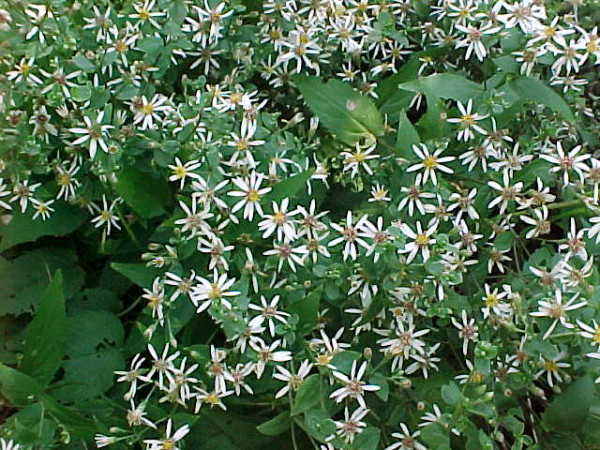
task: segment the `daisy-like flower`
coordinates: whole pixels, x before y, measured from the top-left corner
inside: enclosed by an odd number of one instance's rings
[[[595,238],[595,242],[600,244],[600,216],[596,216],[589,219],[593,225],[589,227],[587,231],[589,240]],[[2,195],[2,183],[0,180],[0,198]],[[4,206],[1,202],[0,206]]]
[[[5,440],[4,438],[0,438],[0,446],[1,450],[19,450],[20,448],[20,444],[18,444],[11,440]]]
[[[451,317],[452,324],[459,330],[459,336],[463,341],[462,349],[465,356],[467,355],[469,342],[471,341],[476,342],[478,338],[478,328],[476,324],[474,318],[468,319],[466,310],[461,310],[461,318],[462,322],[459,322],[455,317]]]
[[[416,330],[413,322],[414,320],[412,315],[408,315],[408,320],[405,322],[400,315],[396,317],[396,326],[395,330],[385,331],[388,335],[392,334],[396,337],[383,339],[378,341],[382,348],[381,351],[393,357],[392,366],[391,370],[395,371],[397,367],[402,367],[404,360],[408,359],[413,354],[424,354],[425,342],[419,338],[430,332],[430,329]]]
[[[34,203],[34,199],[33,195],[35,191],[42,183],[38,183],[29,185],[29,180],[25,180],[14,184],[12,193],[15,195],[9,199],[10,203],[18,202],[22,213],[26,211],[27,207],[31,202],[32,206]],[[8,209],[13,209],[9,207]]]
[[[409,253],[405,263],[410,264],[420,251],[424,262],[428,260],[430,256],[430,251],[429,246],[435,244],[436,240],[432,236],[437,231],[438,223],[437,221],[433,223],[424,231],[421,222],[417,220],[415,231],[412,230],[408,224],[402,224],[401,229],[402,232],[413,241],[405,244],[404,249],[398,251],[401,253]]]
[[[487,50],[481,39],[486,36],[498,33],[502,29],[499,27],[495,27],[489,23],[479,28],[469,26],[457,25],[455,26],[457,30],[465,34],[464,38],[456,41],[456,48],[461,48],[466,47],[465,59],[468,60],[474,53],[479,61],[483,61],[487,54]]]
[[[169,99],[162,94],[156,94],[150,101],[143,95],[139,101],[133,103],[135,114],[133,123],[136,125],[141,123],[141,130],[153,129],[156,125],[155,122],[162,123],[162,119],[159,113],[163,113],[171,110],[171,106],[164,103]]]
[[[277,271],[281,271],[284,262],[286,262],[292,271],[296,273],[296,265],[303,266],[306,256],[309,252],[305,245],[293,247],[289,244],[283,243],[273,243],[274,248],[263,252],[263,255],[269,256],[274,255],[279,258],[278,267]]]
[[[406,171],[410,172],[423,170],[423,176],[422,183],[425,184],[430,178],[434,186],[438,184],[436,173],[437,170],[450,174],[455,172],[444,164],[455,160],[456,158],[452,156],[440,157],[440,154],[445,150],[444,148],[436,149],[432,154],[425,144],[416,144],[412,146],[413,151],[421,161],[418,163],[411,166]]]
[[[549,301],[542,300],[538,301],[538,311],[531,312],[530,315],[536,317],[547,317],[554,320],[544,334],[542,339],[547,339],[552,333],[559,322],[564,328],[574,328],[574,325],[568,322],[567,312],[573,310],[578,309],[586,305],[586,301],[575,303],[579,295],[577,292],[566,304],[563,304],[563,295],[561,289],[556,289],[554,298]]]
[[[104,117],[104,110],[97,114],[95,121],[86,116],[82,116],[86,128],[80,128],[78,127],[69,129],[70,132],[76,134],[81,134],[82,136],[77,139],[71,144],[75,146],[88,143],[90,158],[94,159],[98,146],[107,153],[110,153],[108,145],[106,141],[109,136],[109,131],[115,127],[107,124],[101,125]]]
[[[154,18],[166,16],[164,12],[156,11],[152,11],[156,3],[156,0],[147,0],[143,3],[134,3],[133,7],[136,12],[131,14],[127,17],[138,20],[135,26],[139,28],[141,26],[148,21],[154,28],[160,29],[161,25]]]
[[[229,196],[238,197],[242,198],[239,202],[234,205],[232,209],[232,214],[244,208],[243,214],[243,218],[251,221],[253,219],[255,210],[262,216],[263,212],[262,208],[260,204],[261,197],[271,191],[270,187],[264,188],[260,187],[265,177],[261,174],[256,172],[251,172],[249,176],[245,178],[233,178],[232,181],[239,190],[227,192]]]
[[[81,166],[75,158],[68,168],[61,165],[57,165],[56,170],[57,171],[56,178],[56,182],[60,188],[58,194],[56,195],[56,199],[64,198],[65,202],[75,197],[75,190],[81,186],[81,182],[74,177],[80,170]],[[0,186],[0,191],[2,190]]]
[[[570,223],[570,229],[567,234],[567,242],[559,245],[559,251],[568,251],[565,255],[565,261],[569,260],[572,256],[577,256],[585,261],[589,259],[584,240],[585,228],[583,228],[578,231],[576,225],[575,218],[572,217]]]
[[[358,368],[358,362],[356,359],[352,364],[350,374],[349,376],[335,370],[331,373],[338,381],[344,384],[344,386],[332,392],[330,398],[334,399],[336,403],[340,403],[346,398],[357,400],[361,407],[366,408],[366,403],[364,399],[364,394],[367,392],[374,392],[380,390],[382,386],[366,384],[362,379],[366,371],[368,364],[366,360]]]
[[[544,234],[548,234],[550,231],[551,224],[548,220],[548,209],[544,204],[541,209],[537,209],[533,210],[533,217],[523,215],[519,218],[524,222],[534,227],[525,234],[526,239],[530,239]]]
[[[291,242],[295,240],[297,236],[294,222],[291,218],[299,213],[298,209],[288,212],[289,198],[284,198],[279,207],[276,202],[272,202],[273,214],[271,215],[265,215],[263,220],[259,223],[259,229],[264,232],[262,237],[267,238],[277,231],[277,240],[285,242]]]
[[[402,432],[395,432],[391,434],[392,437],[397,440],[397,441],[388,446],[387,446],[385,450],[427,450],[427,448],[416,440],[420,437],[420,431],[418,430],[413,433],[412,434],[406,425],[407,424],[401,423],[399,425]]]
[[[221,399],[230,395],[234,392],[232,391],[207,391],[197,387],[193,388],[198,392],[192,395],[196,398],[196,403],[194,411],[197,415],[201,408],[204,404],[208,404],[211,409],[216,406],[224,411],[228,410],[225,405]]]
[[[438,343],[433,346],[422,353],[414,353],[409,356],[415,361],[409,365],[405,370],[405,373],[408,375],[412,374],[420,370],[424,378],[428,379],[430,368],[436,371],[440,370],[437,364],[442,360],[439,358],[434,356],[437,350],[442,344]]]
[[[12,192],[10,189],[7,189],[7,186],[2,178],[0,178],[0,208],[1,207],[7,210],[12,210],[12,206],[8,203],[2,200],[1,199],[3,197],[11,196]],[[25,207],[26,208],[27,204]]]
[[[345,261],[349,256],[352,260],[356,260],[358,256],[358,248],[357,244],[365,248],[369,248],[369,244],[360,237],[359,232],[367,219],[366,215],[361,217],[356,224],[353,224],[352,211],[348,210],[345,225],[340,225],[333,223],[329,225],[341,235],[329,242],[328,246],[331,247],[343,242],[344,242],[343,257]]]
[[[554,387],[555,383],[563,383],[563,376],[561,373],[561,369],[565,369],[571,367],[570,363],[560,362],[567,356],[567,352],[562,352],[554,358],[548,358],[540,357],[539,365],[542,367],[535,375],[536,379],[540,377],[544,374],[546,374],[546,379],[550,387]]]
[[[589,171],[589,167],[584,162],[592,156],[589,154],[585,154],[577,156],[582,149],[581,145],[575,147],[567,153],[563,149],[561,142],[556,142],[556,150],[557,156],[550,154],[541,154],[540,157],[545,160],[555,165],[555,166],[550,169],[551,172],[563,171],[563,181],[565,186],[570,183],[569,174],[571,170],[577,174],[582,182],[584,182],[585,172]]]
[[[144,377],[145,369],[141,368],[145,360],[140,354],[136,354],[130,364],[130,370],[126,371],[117,371],[113,372],[120,378],[117,378],[117,382],[125,382],[130,383],[129,389],[125,394],[123,399],[130,400],[136,395],[138,380],[144,382],[148,381]]]
[[[272,377],[287,384],[277,392],[275,396],[276,399],[280,398],[289,392],[296,392],[311,370],[314,365],[307,360],[303,360],[297,372],[293,373],[281,365],[275,367],[275,372]]]
[[[346,151],[341,152],[341,154],[344,158],[344,163],[343,172],[350,172],[350,177],[353,178],[357,175],[360,168],[364,169],[370,176],[374,174],[367,161],[379,158],[379,155],[373,153],[375,149],[375,145],[371,146],[364,150],[359,143],[356,143],[356,149],[354,152]]]
[[[473,106],[473,102],[470,98],[467,103],[466,107],[459,101],[456,103],[461,114],[461,116],[457,118],[451,118],[447,119],[447,122],[452,123],[457,123],[460,125],[460,129],[458,133],[457,139],[467,142],[475,137],[474,130],[483,135],[488,135],[487,131],[477,124],[477,122],[487,118],[490,114],[482,115],[472,112]]]
[[[398,211],[402,211],[406,207],[408,207],[408,213],[411,218],[414,214],[416,208],[422,216],[426,214],[425,207],[421,199],[432,199],[436,197],[434,193],[424,192],[421,188],[423,175],[419,173],[416,176],[414,184],[407,187],[402,186],[400,191],[406,195],[398,204]]]
[[[152,382],[155,374],[159,375],[158,376],[156,381],[159,387],[164,385],[164,378],[167,377],[170,383],[174,383],[174,377],[173,377],[175,370],[174,361],[179,357],[180,353],[179,351],[174,352],[173,354],[169,355],[170,345],[166,344],[160,357],[152,344],[148,344],[148,351],[152,358],[152,365],[150,371],[143,376],[139,377],[142,381],[148,382]]]
[[[207,41],[209,44],[217,42],[222,37],[223,23],[223,19],[229,17],[234,13],[233,9],[226,12],[224,12],[226,6],[227,6],[226,2],[220,2],[213,8],[211,8],[208,0],[204,0],[204,8],[199,7],[194,5],[193,8],[197,13],[202,24],[206,23],[210,24]]]
[[[506,170],[503,174],[503,185],[501,185],[495,181],[489,181],[487,185],[498,192],[498,195],[488,203],[488,208],[492,208],[498,204],[500,204],[500,214],[503,214],[507,209],[509,202],[513,202],[517,200],[523,187],[523,182],[518,182],[513,185],[512,186],[509,174]]]
[[[247,393],[252,395],[254,393],[251,387],[245,382],[245,378],[254,372],[254,363],[249,362],[245,364],[239,363],[233,369],[229,368],[225,368],[223,373],[225,380],[233,385],[234,392],[238,397],[241,393],[241,390],[244,389]],[[245,348],[239,350],[243,353],[245,352]]]
[[[281,340],[276,340],[268,345],[261,339],[257,338],[256,340],[249,343],[250,347],[257,353],[258,360],[255,366],[255,370],[257,378],[261,378],[264,372],[267,363],[271,361],[276,362],[284,362],[292,360],[292,355],[290,351],[284,350],[275,351],[281,345]]]
[[[361,433],[367,425],[367,424],[361,420],[367,415],[369,411],[366,407],[360,406],[350,414],[348,409],[346,406],[344,413],[344,420],[334,421],[336,428],[336,430],[334,434],[326,438],[326,442],[332,440],[336,437],[340,437],[347,443],[352,443],[357,435]]]
[[[156,425],[146,417],[145,405],[143,402],[140,406],[136,406],[133,399],[130,399],[130,408],[125,416],[130,427],[144,425],[156,429]]]
[[[44,202],[38,200],[33,197],[32,202],[35,211],[33,217],[34,220],[41,216],[44,221],[49,218],[51,214],[54,210],[50,205],[54,203],[55,200],[51,200]]]
[[[384,220],[382,216],[378,216],[376,224],[371,223],[368,219],[364,221],[360,230],[359,231],[359,236],[366,238],[371,239],[372,243],[368,249],[366,255],[367,256],[374,254],[373,262],[377,263],[380,257],[380,251],[383,245],[391,240],[391,236],[389,234],[384,228]]]
[[[178,156],[175,159],[175,164],[171,165],[168,165],[168,168],[172,170],[172,174],[169,177],[169,181],[180,181],[179,189],[183,189],[187,178],[196,179],[196,180],[201,179],[201,175],[192,172],[200,167],[201,167],[202,163],[197,160],[191,160],[185,163],[182,163]]]
[[[229,290],[235,282],[235,278],[228,279],[228,274],[226,273],[219,275],[215,268],[213,275],[213,282],[198,275],[194,279],[200,283],[191,287],[190,294],[190,298],[192,302],[197,308],[197,313],[201,313],[207,309],[213,304],[217,304],[226,309],[232,309],[232,304],[226,297],[234,297],[240,295],[240,291],[235,291]]]
[[[209,212],[210,207],[207,205],[199,206],[198,204],[197,197],[192,197],[192,203],[190,208],[184,201],[179,201],[179,205],[186,215],[184,218],[175,220],[175,225],[183,225],[181,229],[181,233],[190,233],[187,237],[189,239],[193,238],[199,235],[203,235],[210,236],[212,233],[210,225],[208,224],[206,220],[215,216]],[[199,208],[203,208],[200,211]]]
[[[308,210],[303,206],[298,206],[297,210],[303,218],[298,220],[299,227],[298,236],[304,236],[308,239],[316,238],[322,232],[327,230],[327,226],[319,220],[328,214],[328,211],[316,212],[316,201],[312,198]]]
[[[597,321],[593,320],[592,326],[589,325],[580,320],[577,320],[577,323],[582,330],[580,334],[583,337],[591,340],[591,344],[598,346],[598,350],[600,350],[600,325],[598,325]]]
[[[260,305],[256,305],[251,302],[248,306],[249,309],[260,312],[260,314],[249,321],[249,327],[258,326],[262,326],[265,321],[267,321],[269,331],[272,337],[275,335],[275,320],[285,325],[287,324],[287,319],[285,318],[290,316],[290,314],[276,309],[280,300],[280,295],[275,295],[268,303],[265,297],[261,295],[260,298]]]
[[[388,195],[388,189],[378,183],[371,188],[371,196],[368,200],[368,202],[388,202],[392,200]]]
[[[35,59],[31,58],[27,61],[24,57],[15,68],[15,70],[6,72],[6,75],[9,81],[19,82],[23,81],[26,82],[30,82],[35,85],[40,85],[44,82],[37,76],[30,72],[35,66]]]
[[[487,283],[484,285],[485,291],[485,295],[483,299],[485,306],[481,309],[483,314],[484,319],[487,319],[492,313],[496,315],[501,317],[505,316],[510,313],[511,309],[509,304],[502,302],[503,299],[507,296],[507,292],[504,291],[499,293],[497,288],[492,289]]]
[[[164,439],[147,439],[143,441],[146,445],[146,450],[179,450],[182,448],[178,446],[177,442],[180,441],[189,433],[190,429],[189,425],[185,424],[172,433],[173,424],[172,423],[172,419],[168,419],[166,427]]]
[[[461,221],[463,214],[467,214],[471,219],[475,220],[479,219],[479,215],[473,204],[477,194],[477,189],[473,188],[467,193],[452,193],[449,198],[449,200],[454,203],[447,208],[448,212],[458,209],[454,220],[456,224]]]
[[[163,312],[165,296],[163,283],[160,277],[156,277],[153,283],[151,290],[147,289],[143,289],[145,293],[141,297],[149,301],[147,305],[152,312],[152,317],[158,319],[161,326],[164,322],[164,314]]]
[[[122,228],[119,224],[120,219],[114,211],[117,204],[121,202],[121,198],[116,198],[109,206],[105,195],[103,195],[102,202],[102,207],[97,206],[95,203],[91,203],[92,208],[97,211],[98,215],[90,221],[94,223],[96,228],[105,227],[107,237],[112,232],[112,226],[120,230]]]

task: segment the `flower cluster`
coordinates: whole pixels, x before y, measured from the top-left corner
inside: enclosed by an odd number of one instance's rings
[[[289,435],[295,448],[398,449],[448,448],[466,440],[476,446],[521,448],[552,443],[552,407],[540,424],[540,406],[570,383],[579,387],[599,375],[600,341],[597,256],[600,252],[600,159],[594,152],[598,137],[595,67],[600,63],[600,37],[582,12],[582,2],[520,1],[442,0],[432,2],[349,0],[182,1],[149,0],[116,6],[76,2],[29,3],[0,10],[0,34],[12,37],[0,54],[4,75],[0,80],[0,205],[12,225],[27,222],[43,229],[39,236],[67,234],[55,224],[80,216],[81,235],[100,243],[100,252],[118,263],[129,248],[145,262],[124,273],[137,285],[136,299],[122,315],[129,321],[129,369],[117,370],[113,395],[128,406],[117,425],[97,431],[96,446],[140,442],[149,450],[201,447],[203,421],[240,422],[236,415],[261,410],[263,436]]]

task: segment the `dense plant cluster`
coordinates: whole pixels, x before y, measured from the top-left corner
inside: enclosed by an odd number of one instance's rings
[[[0,239],[2,282],[0,304],[0,431],[2,450],[37,448],[258,449],[274,447],[323,449],[578,448],[596,445],[599,436],[600,276],[595,260],[600,252],[600,160],[594,152],[598,143],[598,6],[585,1],[397,0],[193,0],[0,2]]]

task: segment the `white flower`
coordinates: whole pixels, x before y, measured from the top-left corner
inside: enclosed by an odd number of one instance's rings
[[[326,440],[332,440],[337,436],[343,438],[346,443],[352,443],[356,435],[362,433],[367,424],[361,420],[367,415],[369,411],[366,407],[360,406],[351,414],[346,406],[344,416],[344,420],[335,421],[336,430],[334,435],[327,437]]]
[[[366,384],[362,379],[366,371],[368,364],[365,360],[358,369],[356,360],[352,363],[350,375],[348,376],[336,370],[331,373],[337,380],[344,384],[344,387],[337,389],[331,393],[330,398],[334,399],[336,403],[342,402],[345,398],[356,399],[362,408],[366,408],[366,403],[364,399],[365,392],[372,392],[380,390],[382,386]]]
[[[76,146],[88,142],[90,158],[94,159],[98,146],[107,153],[109,153],[109,147],[105,141],[107,138],[110,130],[114,128],[112,125],[101,125],[104,115],[104,110],[97,114],[95,121],[86,116],[82,116],[86,128],[70,128],[69,131],[75,134],[81,134],[82,136],[76,139],[72,144]]]
[[[428,260],[430,255],[429,246],[436,243],[436,240],[432,238],[433,234],[437,231],[438,222],[434,222],[429,228],[423,231],[422,225],[420,221],[416,221],[416,232],[412,230],[408,224],[402,224],[401,231],[414,241],[406,243],[403,250],[399,250],[399,253],[408,253],[406,263],[410,264],[420,250],[422,254],[424,262]]]
[[[492,208],[500,203],[500,214],[504,213],[508,206],[508,203],[516,201],[523,187],[523,182],[518,182],[513,185],[510,184],[510,178],[509,174],[506,170],[503,174],[503,185],[501,185],[495,181],[490,181],[486,184],[499,193],[488,205],[488,208]]]
[[[282,311],[278,311],[277,307],[281,296],[275,295],[268,303],[265,297],[261,294],[260,299],[261,306],[250,303],[248,306],[249,309],[260,312],[260,314],[249,321],[249,327],[260,326],[267,320],[269,332],[273,337],[275,334],[275,319],[285,325],[287,325],[286,317],[290,317],[290,314]]]
[[[141,130],[153,129],[156,126],[154,122],[162,122],[162,118],[158,113],[171,111],[171,106],[163,104],[169,99],[163,95],[157,94],[150,101],[144,96],[142,96],[139,107],[136,104],[136,110],[133,123],[136,125],[141,123]]]
[[[188,239],[190,239],[199,235],[205,235],[210,236],[212,233],[210,225],[205,221],[208,219],[213,217],[213,214],[209,212],[209,205],[202,205],[203,210],[198,211],[198,206],[197,197],[193,196],[191,208],[183,201],[179,201],[179,205],[186,215],[184,218],[175,220],[175,225],[182,225],[181,232],[185,234],[189,232]]]
[[[177,429],[173,434],[172,431],[172,420],[169,419],[166,426],[165,437],[164,439],[147,439],[143,441],[146,445],[146,450],[180,450],[180,447],[176,445],[178,441],[182,440],[190,431],[190,427],[186,424]]]
[[[269,361],[280,362],[290,361],[292,359],[292,355],[290,351],[281,350],[279,351],[274,351],[281,345],[281,340],[276,340],[268,345],[260,338],[249,343],[250,347],[257,353],[258,361],[255,366],[255,370],[257,378],[261,378],[266,366]]]
[[[295,240],[297,236],[294,223],[291,218],[300,212],[297,209],[290,212],[287,211],[289,203],[289,198],[284,198],[278,207],[277,202],[272,202],[273,214],[262,216],[265,218],[259,224],[259,229],[264,232],[262,236],[263,238],[267,238],[277,231],[277,240],[285,242],[291,242]]]
[[[369,175],[373,175],[373,172],[366,161],[379,158],[379,155],[373,153],[376,146],[374,145],[365,150],[361,149],[360,143],[356,143],[356,148],[355,152],[344,151],[340,153],[344,158],[344,165],[343,172],[350,172],[350,177],[353,178],[358,174],[358,170],[362,167]]]
[[[276,366],[276,371],[273,375],[273,378],[288,383],[276,393],[275,398],[277,399],[282,397],[290,391],[294,392],[297,391],[300,386],[311,370],[313,366],[308,360],[303,360],[297,372],[298,373],[293,373],[281,365]]]
[[[254,215],[255,209],[262,217],[263,211],[260,202],[262,196],[271,191],[271,188],[259,188],[265,176],[256,172],[251,172],[247,178],[235,178],[231,181],[241,190],[228,192],[228,195],[236,197],[243,197],[240,201],[233,206],[232,211],[234,213],[244,208],[243,217],[245,219],[252,220]]]
[[[398,440],[397,441],[388,446],[385,450],[427,450],[427,447],[421,444],[417,440],[420,435],[420,431],[418,430],[412,434],[404,423],[400,423],[401,432],[395,432],[390,435],[394,438]]]
[[[568,322],[566,314],[569,311],[584,307],[588,303],[585,301],[573,304],[578,297],[577,293],[565,304],[562,303],[562,292],[560,289],[556,289],[554,298],[550,301],[538,300],[538,311],[532,312],[529,315],[536,317],[547,317],[553,319],[553,321],[550,326],[543,335],[543,339],[548,338],[554,330],[559,322],[566,328],[572,328],[575,326]]]
[[[425,144],[412,145],[413,152],[420,158],[421,162],[408,167],[407,172],[412,172],[418,170],[423,170],[423,177],[422,181],[424,185],[431,178],[432,183],[437,186],[437,182],[436,171],[439,170],[445,173],[454,173],[454,171],[443,164],[449,162],[454,161],[456,158],[452,156],[440,157],[439,156],[444,150],[443,148],[437,149],[431,154]]]
[[[103,195],[102,202],[102,207],[97,206],[94,202],[90,205],[98,212],[98,215],[90,222],[95,223],[95,227],[98,228],[102,226],[106,226],[106,236],[110,235],[112,226],[120,230],[122,228],[118,223],[120,219],[114,212],[115,206],[121,201],[120,197],[114,200],[109,207],[105,195]]]
[[[585,228],[583,228],[578,231],[576,225],[575,218],[572,217],[570,223],[570,229],[567,234],[567,243],[559,245],[559,251],[568,250],[565,256],[565,260],[569,260],[572,256],[577,256],[583,260],[588,260],[588,255],[584,240]]]
[[[464,33],[466,35],[463,39],[456,41],[456,48],[467,47],[465,58],[467,61],[474,52],[479,61],[483,61],[487,54],[487,50],[481,39],[485,36],[495,34],[500,31],[500,27],[494,27],[489,23],[479,28],[469,26],[455,25],[456,29]]]
[[[546,378],[548,383],[550,387],[554,387],[554,382],[562,383],[563,379],[561,374],[561,370],[572,366],[568,363],[560,361],[568,355],[564,352],[561,352],[559,355],[553,358],[546,358],[540,357],[539,363],[543,368],[535,374],[536,379],[546,373]]]
[[[236,281],[234,278],[228,280],[228,274],[226,273],[219,275],[215,268],[213,275],[213,282],[196,274],[195,280],[200,283],[191,287],[190,294],[190,298],[192,302],[197,308],[197,313],[201,313],[210,307],[211,305],[216,304],[226,309],[231,309],[233,304],[225,297],[234,297],[240,295],[240,291],[233,291],[229,290]]]
[[[345,261],[349,256],[352,260],[356,260],[358,256],[358,249],[357,244],[365,248],[369,248],[369,244],[360,237],[358,232],[362,227],[364,223],[367,219],[366,215],[362,216],[355,225],[353,225],[352,212],[350,209],[347,213],[345,225],[340,225],[333,223],[329,225],[341,235],[329,242],[328,246],[331,247],[337,245],[342,242],[344,242],[343,257]]]
[[[454,317],[451,317],[452,324],[459,330],[459,337],[463,340],[463,344],[462,349],[465,356],[467,355],[469,341],[475,342],[478,337],[478,328],[475,324],[475,318],[468,319],[466,311],[462,309],[461,314],[462,323],[457,321]]]
[[[296,265],[303,266],[306,256],[309,252],[306,246],[291,247],[291,245],[284,243],[273,243],[274,249],[263,252],[263,255],[276,255],[279,259],[277,271],[281,271],[284,262],[286,262],[292,271],[296,273]]]
[[[475,137],[474,130],[483,135],[488,135],[487,131],[477,124],[477,122],[488,117],[490,115],[482,115],[472,112],[473,107],[473,103],[472,99],[469,99],[466,107],[459,101],[456,103],[461,114],[460,118],[451,118],[447,119],[447,122],[460,124],[460,129],[457,138],[458,140],[469,141]]]
[[[185,163],[186,164],[182,163],[178,156],[175,159],[175,164],[171,165],[168,165],[168,168],[172,170],[173,174],[169,176],[169,181],[175,181],[179,180],[180,184],[179,189],[183,189],[185,182],[188,177],[194,179],[201,179],[201,175],[192,172],[200,167],[202,163],[197,160],[191,160]]]
[[[581,145],[575,147],[567,153],[563,150],[561,142],[556,142],[556,152],[558,156],[547,154],[540,154],[541,158],[556,165],[549,170],[553,172],[563,171],[563,179],[564,185],[570,184],[569,171],[572,170],[578,174],[581,181],[584,181],[585,172],[589,171],[589,167],[583,162],[592,156],[589,154],[577,155],[582,149]]]

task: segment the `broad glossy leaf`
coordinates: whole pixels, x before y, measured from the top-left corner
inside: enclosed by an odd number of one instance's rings
[[[42,387],[36,379],[17,370],[0,363],[0,392],[12,405],[19,406],[24,406],[30,403],[42,394]]]
[[[116,191],[133,210],[142,217],[147,218],[155,217],[164,213],[164,207],[169,199],[169,187],[163,179],[156,173],[146,172],[136,168],[129,166],[122,169],[118,175],[118,180],[115,186]]]
[[[481,85],[459,75],[444,73],[438,73],[400,84],[398,88],[415,92],[429,93],[434,96],[439,98],[456,100],[465,103],[470,99],[475,99],[483,93],[483,89]]]
[[[330,131],[336,138],[349,145],[353,145],[361,139],[366,138],[372,141],[374,137],[384,135],[384,125],[382,115],[370,100],[343,82],[333,79],[324,84],[318,77],[296,76],[294,80],[306,103],[310,109]]]
[[[575,119],[570,107],[562,97],[554,90],[542,82],[536,79],[527,77],[523,77],[514,80],[509,84],[511,88],[523,98],[530,101],[544,105],[553,110],[564,119],[573,123]]]
[[[307,377],[300,386],[295,395],[295,400],[291,410],[291,415],[294,416],[306,412],[319,402],[320,389],[319,391],[320,378],[320,374],[314,374]]]

